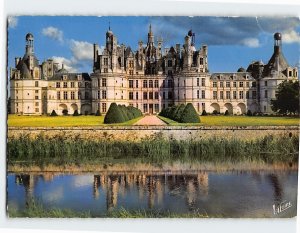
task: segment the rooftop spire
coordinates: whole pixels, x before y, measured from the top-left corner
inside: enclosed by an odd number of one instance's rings
[[[111,30],[110,25],[110,20],[109,23],[109,32]]]

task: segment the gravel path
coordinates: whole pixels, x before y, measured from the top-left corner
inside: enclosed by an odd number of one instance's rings
[[[146,116],[134,124],[135,125],[166,125],[166,123],[159,119],[157,116],[153,115],[148,115],[150,116]]]

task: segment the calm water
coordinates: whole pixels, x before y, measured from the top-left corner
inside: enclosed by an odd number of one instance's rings
[[[196,211],[211,216],[236,217],[292,217],[296,215],[297,197],[297,172],[286,172],[227,172],[223,173],[209,172],[196,172],[188,175],[164,173],[151,175],[144,173],[106,174],[61,174],[45,173],[40,175],[26,174],[8,174],[8,207],[23,210],[32,199],[36,199],[47,208],[54,208],[71,209],[77,211],[90,211],[93,216],[100,216],[111,210],[123,207],[131,210],[146,209],[184,213]],[[285,201],[290,202],[292,206],[279,214],[274,215],[273,204],[277,205]]]

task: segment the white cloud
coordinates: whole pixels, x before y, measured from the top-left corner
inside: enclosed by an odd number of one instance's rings
[[[76,67],[77,63],[78,64],[77,60],[73,59],[75,58],[68,59],[64,57],[57,57],[56,56],[52,57],[52,58],[55,63],[58,63],[59,67],[62,67],[62,64],[64,64],[64,68],[70,72],[76,72],[74,73],[78,72],[78,69]]]
[[[300,45],[300,37],[299,33],[294,30],[289,30],[291,31],[285,32],[282,34],[283,43],[299,43]]]
[[[81,41],[71,40],[71,43],[70,48],[75,59],[78,60],[93,60],[93,44],[90,43],[85,41]]]
[[[44,28],[42,29],[42,33],[43,35],[58,41],[63,42],[63,31],[62,31],[57,28],[50,26],[51,27]]]
[[[245,39],[244,39],[240,42],[244,45],[250,47],[255,48],[260,46],[259,40],[256,38],[247,38]]]
[[[8,16],[8,27],[11,28],[15,28],[18,24],[18,18],[14,16],[10,16],[9,18]]]

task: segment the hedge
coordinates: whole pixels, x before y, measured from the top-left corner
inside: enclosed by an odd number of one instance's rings
[[[173,120],[182,123],[200,123],[200,119],[199,116],[194,107],[191,103],[186,104],[188,105],[181,104],[181,105],[169,107],[162,110],[159,114],[161,116],[172,119]]]
[[[136,118],[142,116],[142,112],[138,109],[134,107],[130,106],[120,105],[115,104],[117,103],[112,103],[109,108],[108,111],[105,116],[104,121],[105,124],[120,123],[122,123]]]

